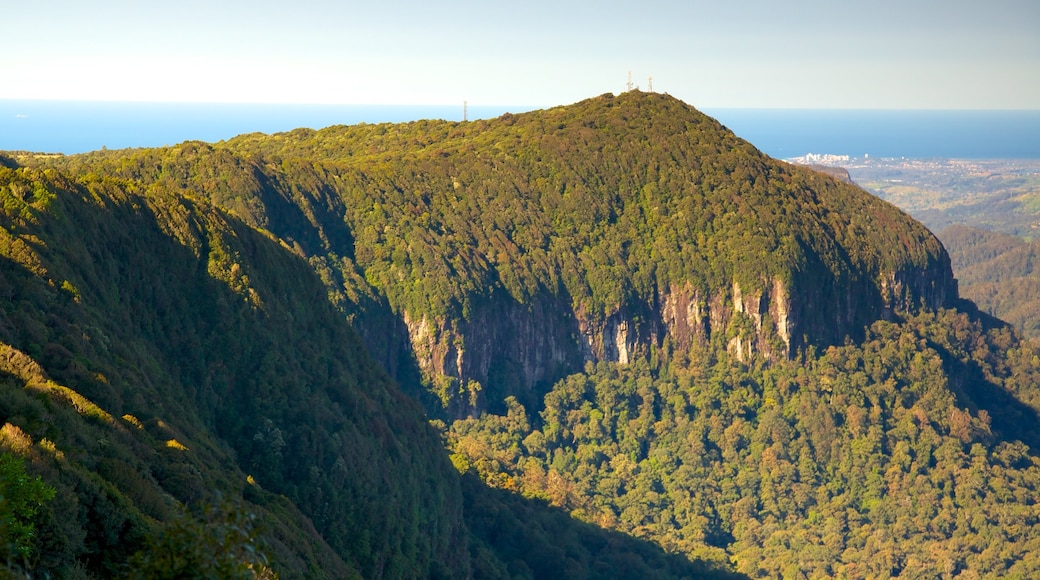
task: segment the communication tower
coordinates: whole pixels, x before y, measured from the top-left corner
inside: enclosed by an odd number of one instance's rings
[[[653,92],[653,80],[651,75],[648,79],[648,92]]]
[[[463,122],[467,122],[468,110],[468,102],[464,100],[463,109]]]
[[[630,69],[628,72],[628,79],[626,84],[627,90],[628,91],[632,91],[634,87],[632,80],[632,73]]]

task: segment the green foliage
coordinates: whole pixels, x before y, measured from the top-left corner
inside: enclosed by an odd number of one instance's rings
[[[34,561],[39,542],[36,532],[42,506],[54,497],[55,489],[45,484],[38,475],[34,477],[27,474],[23,460],[11,452],[2,452],[0,456],[0,556],[8,565]]]
[[[528,501],[515,494],[485,487],[474,475],[465,475],[462,481],[468,508],[466,522],[475,539],[471,548],[474,564],[474,576],[481,578],[600,578],[604,579],[699,578],[737,579],[745,577],[728,570],[728,563],[716,564],[688,560],[683,554],[668,553],[653,544],[572,519],[567,514],[540,501]]]
[[[800,360],[750,368],[728,362],[676,361],[662,366],[598,364],[557,384],[545,398],[539,421],[530,421],[523,407],[511,403],[508,414],[456,421],[447,435],[456,465],[475,473],[493,487],[547,500],[585,521],[654,541],[665,549],[719,562],[734,561],[738,570],[751,576],[870,577],[966,573],[982,577],[1031,576],[1040,571],[1036,550],[1040,543],[1031,504],[1040,492],[1040,462],[1037,458],[1040,369],[1034,362],[1035,351],[999,327],[988,329],[963,313],[922,314],[904,324],[876,323],[863,344],[834,347]]]
[[[1035,576],[1040,568],[1034,504],[1040,479],[1036,353],[1006,328],[956,311],[931,312],[953,300],[948,258],[934,237],[899,211],[853,186],[769,159],[704,115],[668,96],[633,93],[475,123],[425,122],[245,136],[223,143],[3,162],[0,172],[0,416],[56,494],[39,526],[40,574],[116,576],[135,564],[145,576],[160,566],[177,573],[254,574],[261,543],[273,569],[288,577],[638,577],[713,576],[822,577],[953,576]],[[708,342],[683,344],[665,333],[659,303],[670,288],[689,288],[692,306],[734,311],[737,291],[759,297],[779,284],[787,291],[795,360],[727,357],[725,342],[757,333],[761,311],[737,312]],[[623,316],[647,347],[632,365],[590,364],[581,372],[588,329],[616,323]],[[358,332],[388,370],[437,407],[502,410],[444,425],[451,460],[417,404],[405,396],[371,357]],[[185,518],[182,506],[202,504],[220,493],[265,524],[254,530],[235,511]],[[433,392],[420,394],[419,363]],[[526,383],[516,378],[532,364],[540,369]],[[767,340],[780,341],[769,321],[762,323]]]
[[[354,263],[355,246],[333,173],[320,163],[256,156],[218,146],[188,144],[164,150],[101,153],[77,158],[26,160],[26,166],[0,168],[4,199],[0,224],[0,417],[56,495],[36,527],[40,558],[29,566],[34,575],[115,577],[133,572],[147,576],[164,567],[169,574],[247,574],[246,565],[264,562],[248,548],[263,545],[273,571],[284,577],[469,577],[476,566],[504,571],[499,548],[468,532],[461,482],[419,406],[402,394],[368,353],[348,319],[397,321],[387,301]],[[253,531],[228,514],[185,518],[184,507],[212,502],[218,493],[264,524]],[[553,530],[567,536],[573,520],[557,513]],[[548,532],[532,529],[520,535],[542,544],[552,541]],[[581,556],[589,567],[611,554],[600,551]],[[488,498],[485,504],[509,511],[511,502]],[[647,549],[628,539],[618,551]]]
[[[618,313],[643,313],[639,336],[659,334],[653,312],[662,295],[679,286],[731,307],[734,281],[748,296],[770,290],[778,280],[790,295],[798,328],[783,349],[839,344],[891,310],[915,310],[923,299],[929,306],[946,305],[944,288],[952,286],[945,256],[936,239],[899,210],[852,185],[766,157],[711,118],[667,95],[631,93],[609,98],[602,96],[563,107],[469,123],[439,121],[326,128],[269,135],[245,135],[220,144],[185,143],[172,148],[99,153],[45,161],[73,173],[121,183],[154,199],[182,199],[154,210],[175,217],[186,213],[176,206],[205,201],[220,207],[308,259],[322,277],[330,297],[353,320],[386,367],[396,369],[413,354],[394,346],[408,340],[408,331],[387,322],[427,320],[435,329],[462,329],[421,355],[433,414],[468,408],[462,388],[445,394],[445,381],[480,382],[489,405],[498,411],[504,397],[543,389],[566,373],[580,369],[583,359],[568,317],[596,329]],[[511,371],[532,366],[501,341],[495,341],[466,368],[448,371],[455,337],[478,349],[463,333],[508,309],[542,329],[543,304],[552,304],[550,341],[572,343],[558,366],[534,377]],[[258,306],[247,264],[217,237],[206,246],[211,274]],[[193,251],[203,251],[194,224],[162,219]],[[890,281],[920,278],[920,287]]]
[[[14,207],[0,219],[11,241],[0,258],[0,338],[5,352],[0,418],[24,431],[33,449],[49,440],[52,452],[38,448],[47,482],[62,492],[47,539],[56,545],[42,557],[38,572],[66,574],[80,565],[90,574],[112,576],[154,536],[155,524],[172,518],[178,506],[205,500],[214,492],[249,499],[251,511],[266,519],[274,509],[277,523],[264,532],[274,548],[272,566],[289,576],[376,576],[423,577],[436,565],[463,576],[468,567],[459,482],[417,406],[404,397],[372,360],[308,263],[274,240],[206,202],[168,193],[140,196],[135,187],[110,177],[86,176],[77,184],[62,174],[15,169],[13,179],[41,180],[55,195],[47,207]],[[280,494],[293,500],[287,508],[271,500]],[[244,484],[250,472],[260,486]],[[116,418],[130,414],[138,424]]]
[[[1014,325],[1034,341],[1040,340],[1040,253],[1040,241],[1028,242],[1020,238],[965,226],[952,226],[942,231],[939,235],[950,252],[962,295],[974,301],[981,309]]]
[[[258,578],[273,579],[278,577],[268,566],[269,559],[258,531],[255,515],[227,505],[219,507],[206,504],[201,506],[197,517],[187,513],[181,514],[165,525],[160,534],[142,551],[134,555],[129,564],[128,577],[146,579],[249,579]]]

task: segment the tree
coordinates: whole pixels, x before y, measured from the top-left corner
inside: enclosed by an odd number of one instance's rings
[[[55,489],[42,482],[41,478],[28,475],[25,469],[24,460],[12,453],[0,453],[0,555],[8,566],[31,564],[36,544],[36,527],[43,505],[54,497]]]
[[[187,513],[182,514],[167,525],[148,547],[131,558],[129,574],[130,578],[225,579],[272,579],[277,577],[268,566],[268,557],[261,542],[255,515],[228,504],[216,506],[208,504],[201,506],[198,519]]]

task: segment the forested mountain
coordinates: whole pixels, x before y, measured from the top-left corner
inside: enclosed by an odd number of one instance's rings
[[[284,577],[692,577],[1036,576],[1037,572],[1039,358],[1005,325],[959,300],[948,255],[935,237],[905,214],[851,184],[767,158],[712,119],[670,96],[632,92],[489,121],[365,125],[64,157],[21,155],[0,158],[3,387],[0,396],[4,474],[12,474],[21,500],[0,504],[0,529],[34,532],[7,535],[9,560],[64,575],[109,575],[168,568],[174,554],[195,554],[184,567],[224,566],[247,577],[268,565]]]
[[[566,107],[472,123],[420,122],[403,125],[366,125],[265,136],[244,136],[222,145],[188,144],[170,149],[101,153],[51,161],[75,173],[92,172],[131,181],[140,187],[203,197],[277,237],[312,262],[379,357],[395,369],[401,359],[415,358],[450,417],[498,409],[509,394],[533,404],[554,381],[594,360],[626,362],[668,341],[677,350],[697,344],[730,350],[746,360],[755,352],[781,359],[808,345],[823,346],[862,336],[865,325],[894,313],[949,305],[956,295],[946,254],[928,231],[895,208],[856,187],[766,157],[707,116],[669,96],[634,92],[615,97],[607,95]]]
[[[1021,238],[962,225],[946,227],[939,235],[950,252],[964,296],[974,301],[985,311],[1011,323],[1022,330],[1025,335],[1035,341],[1040,339],[1040,241],[1029,242]]]

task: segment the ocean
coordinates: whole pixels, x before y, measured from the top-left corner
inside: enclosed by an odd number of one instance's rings
[[[111,149],[167,146],[190,140],[216,142],[247,133],[278,133],[302,127],[318,129],[334,125],[363,123],[402,122],[423,119],[462,120],[464,106],[412,106],[236,104],[208,103],[169,103],[0,100],[0,150],[13,150],[73,154],[106,148]],[[471,106],[467,108],[467,119],[497,117],[506,112],[520,112],[530,108]]]
[[[1002,159],[1040,159],[1040,110],[1013,111],[993,110],[820,110],[719,109],[704,111],[769,155],[783,159],[803,156],[809,153],[890,158]]]
[[[0,100],[0,150],[74,154],[93,150],[164,146],[191,140],[214,142],[251,132],[274,133],[305,127],[316,129],[339,124],[402,122],[423,119],[463,120],[463,106],[305,105],[158,103]],[[718,109],[703,110],[765,153],[784,160],[809,153],[877,157],[981,159],[1040,159],[1040,111],[826,110],[758,109]],[[518,113],[533,109],[521,106],[470,106],[466,108],[467,119],[492,118],[507,112]]]

